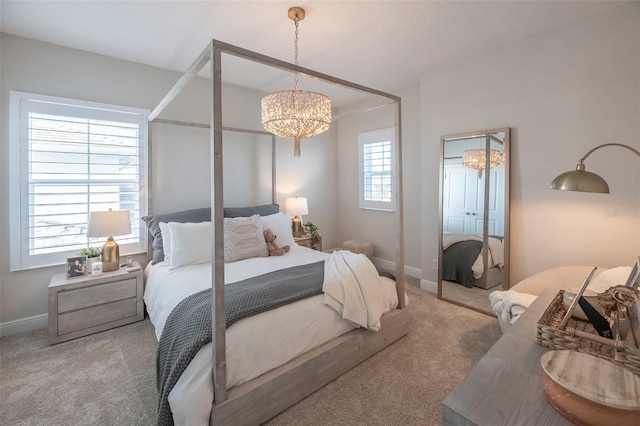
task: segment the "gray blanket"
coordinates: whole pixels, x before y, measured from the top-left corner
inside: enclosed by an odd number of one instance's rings
[[[189,296],[178,304],[168,317],[158,345],[157,360],[157,386],[159,395],[158,416],[158,426],[173,425],[173,417],[168,401],[168,395],[190,362],[201,348],[211,341],[212,331],[211,317],[212,309],[212,290],[208,289]],[[321,294],[324,275],[324,261],[298,266],[273,272],[234,283],[225,285],[226,328],[244,318],[276,308],[311,296]]]
[[[471,289],[475,280],[473,274],[472,267],[477,258],[482,250],[483,245],[483,241],[468,240],[453,244],[444,251],[443,258],[443,279],[449,281],[459,283]]]

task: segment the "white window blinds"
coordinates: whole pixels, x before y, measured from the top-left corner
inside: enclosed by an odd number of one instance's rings
[[[90,103],[16,92],[12,92],[12,114],[17,114],[18,130],[11,140],[15,160],[11,163],[17,170],[11,183],[16,196],[12,198],[12,224],[11,270],[15,270],[60,263],[83,247],[104,245],[105,238],[88,238],[86,234],[89,215],[91,211],[127,210],[131,213],[132,234],[124,236],[115,236],[122,254],[145,251],[146,233],[140,230],[140,217],[146,214],[146,111],[109,105]]]
[[[395,188],[393,167],[394,159],[394,149],[395,133],[394,128],[361,133],[359,137],[360,141],[360,207],[369,209],[394,210],[394,192]]]

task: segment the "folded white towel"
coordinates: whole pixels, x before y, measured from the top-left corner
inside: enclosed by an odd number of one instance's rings
[[[526,293],[522,293],[512,290],[506,291],[494,291],[490,293],[489,298],[491,303],[492,311],[498,315],[502,321],[513,325],[517,320],[537,297],[537,296]]]

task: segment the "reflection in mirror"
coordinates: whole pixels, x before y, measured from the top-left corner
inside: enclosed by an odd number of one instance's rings
[[[488,296],[493,290],[509,289],[508,271],[509,225],[509,150],[510,128],[497,129],[445,136],[441,137],[440,202],[440,240],[438,297],[485,313],[492,313]]]

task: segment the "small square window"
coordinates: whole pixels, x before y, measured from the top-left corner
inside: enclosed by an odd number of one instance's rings
[[[395,132],[395,127],[379,130],[360,133],[359,137],[360,181],[359,188],[360,208],[390,211],[395,211],[395,187],[394,164]]]

